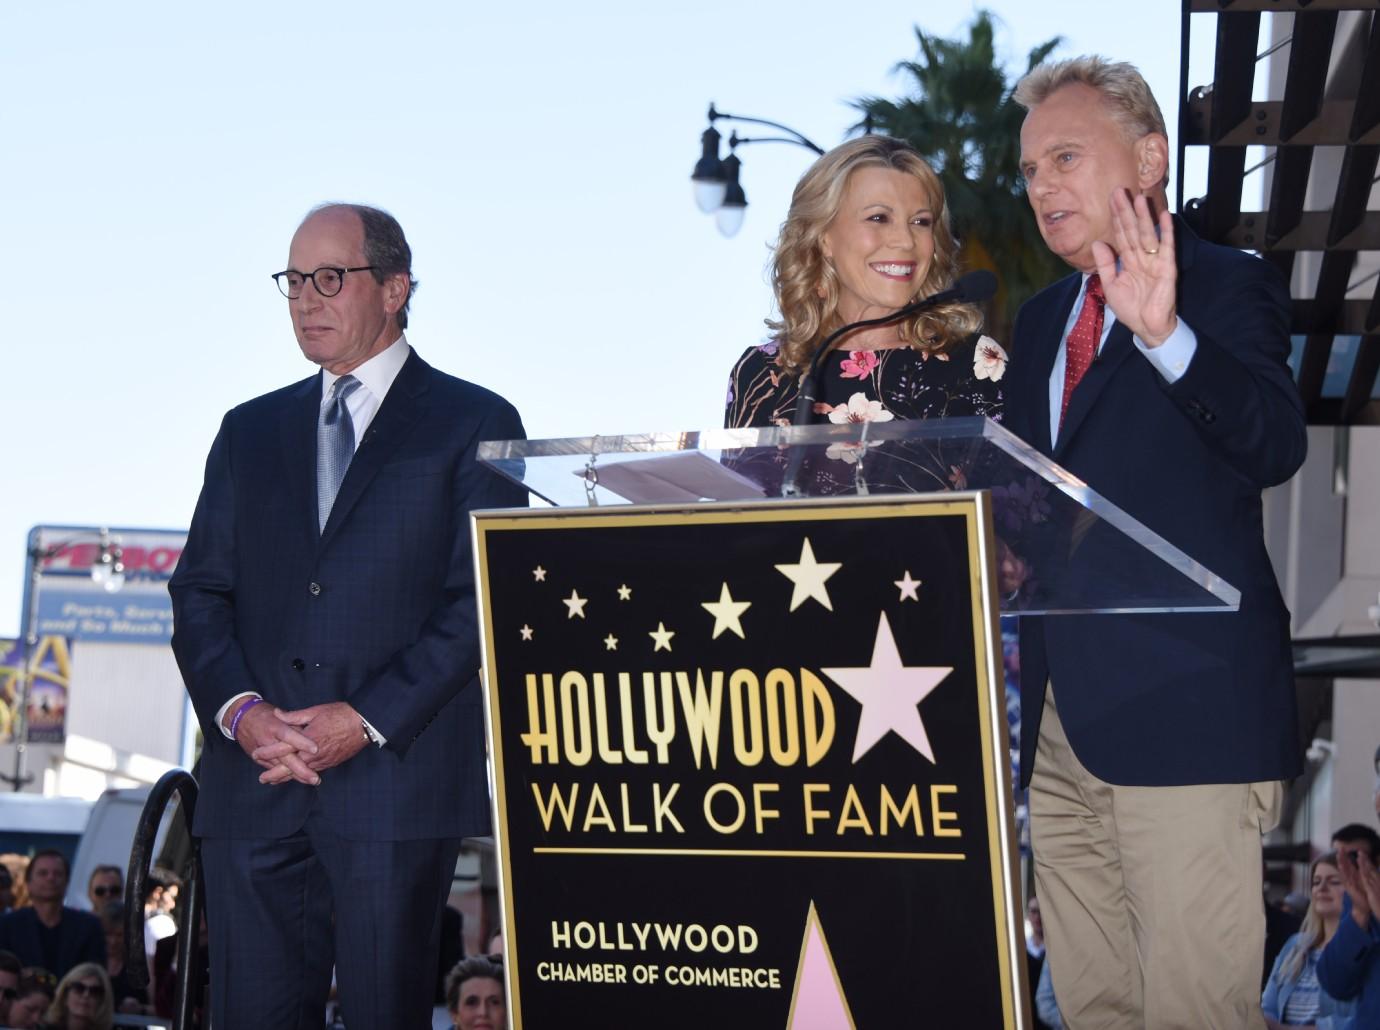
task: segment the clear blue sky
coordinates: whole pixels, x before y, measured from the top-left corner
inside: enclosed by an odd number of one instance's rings
[[[717,426],[728,367],[744,347],[758,340],[772,303],[763,268],[792,187],[811,159],[803,149],[767,144],[742,151],[749,214],[739,236],[725,241],[692,205],[689,178],[710,99],[722,109],[787,122],[827,147],[857,119],[847,102],[864,94],[896,95],[906,83],[890,69],[915,55],[914,24],[941,35],[964,35],[976,6],[873,0],[864,5],[804,0],[661,2],[316,4],[48,1],[0,8],[0,124],[6,149],[0,283],[6,378],[0,412],[10,483],[0,514],[0,636],[19,632],[26,530],[35,523],[183,527],[192,513],[206,450],[227,407],[310,374],[269,274],[284,267],[289,237],[305,210],[323,200],[365,201],[392,210],[409,233],[420,283],[408,339],[433,365],[496,389],[517,403],[532,437]],[[999,47],[1017,69],[1035,44],[1062,34],[1061,56],[1094,51],[1141,65],[1175,128],[1180,40],[1179,0],[1148,0],[1125,10],[1090,0],[1030,3],[998,0]],[[1211,14],[1196,18],[1192,84],[1211,79]]]

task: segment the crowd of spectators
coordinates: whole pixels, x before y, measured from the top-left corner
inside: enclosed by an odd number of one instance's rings
[[[1348,824],[1333,833],[1329,851],[1312,860],[1307,893],[1291,893],[1279,904],[1267,904],[1266,976],[1260,1005],[1268,1030],[1367,1030],[1380,1027],[1380,834],[1364,824]],[[1063,1026],[1054,995],[1037,898],[1032,895],[1027,905],[1026,938],[1031,1007],[1037,1030],[1060,1030]]]
[[[126,965],[124,875],[117,865],[97,865],[86,886],[90,912],[64,904],[70,880],[70,864],[63,852],[45,848],[27,859],[14,855],[0,856],[0,1028],[23,1030],[109,1030],[117,1014],[171,1017],[171,1001],[164,1011],[156,1011],[149,990],[136,985]],[[176,878],[157,871],[154,909],[167,917],[176,899]]]

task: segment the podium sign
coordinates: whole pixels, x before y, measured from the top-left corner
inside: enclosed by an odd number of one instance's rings
[[[492,756],[511,1025],[530,1030],[592,1026],[771,1028],[933,1026],[1026,1027],[1024,944],[1015,855],[994,580],[992,515],[987,494],[948,495],[485,513],[475,515],[475,553],[481,593],[486,715]]]

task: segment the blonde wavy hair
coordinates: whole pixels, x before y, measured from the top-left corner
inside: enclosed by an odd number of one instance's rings
[[[102,996],[91,1019],[90,1025],[95,1030],[110,1030],[113,1024],[114,1004],[112,987],[105,967],[95,963],[82,963],[72,968],[62,979],[57,988],[55,996],[44,1015],[45,1023],[66,1028],[68,1019],[68,999],[73,983],[89,976],[98,980],[103,990]]]
[[[1303,970],[1309,952],[1324,943],[1326,935],[1326,929],[1322,918],[1317,912],[1311,901],[1311,880],[1321,865],[1328,865],[1335,871],[1340,872],[1338,852],[1330,851],[1315,859],[1310,867],[1310,903],[1301,925],[1299,943],[1286,958],[1281,966],[1281,974],[1284,982],[1291,982],[1299,977]]]
[[[774,253],[771,269],[779,320],[765,320],[779,345],[777,364],[791,375],[803,374],[825,336],[844,324],[837,312],[841,284],[834,268],[824,255],[822,239],[837,215],[850,177],[859,169],[871,167],[888,168],[914,176],[924,189],[933,212],[934,256],[912,299],[919,299],[952,286],[958,268],[958,246],[951,231],[942,182],[926,161],[907,142],[884,135],[869,135],[841,144],[818,159],[796,186]],[[898,323],[901,335],[915,350],[941,353],[981,328],[984,319],[972,304],[951,303],[934,307]]]

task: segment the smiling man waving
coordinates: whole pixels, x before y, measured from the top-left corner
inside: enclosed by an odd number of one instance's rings
[[[1159,107],[1136,69],[1092,56],[1036,68],[1019,84],[1014,98],[1028,110],[1019,141],[1029,201],[1046,244],[1077,271],[1031,299],[1017,315],[1006,385],[1008,427],[1242,592],[1235,613],[1069,616],[1022,619],[1022,781],[1030,787],[1032,843],[1055,995],[1068,1027],[1264,1027],[1259,1005],[1264,928],[1260,836],[1277,822],[1282,780],[1301,771],[1287,617],[1262,538],[1261,490],[1289,478],[1302,462],[1306,446],[1302,406],[1289,372],[1289,293],[1275,270],[1259,259],[1199,240],[1166,209],[1168,143]],[[1100,575],[1092,534],[1072,544],[1071,575]]]

